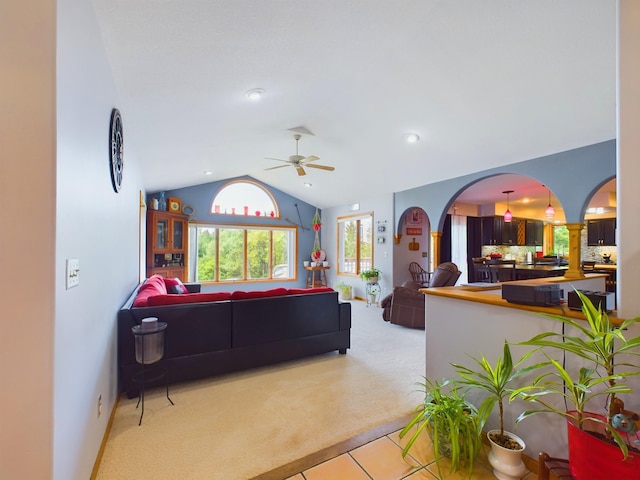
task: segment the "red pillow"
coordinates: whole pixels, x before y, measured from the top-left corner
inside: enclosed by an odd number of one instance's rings
[[[180,279],[176,278],[165,278],[164,281],[167,291],[167,293],[178,294],[188,294],[189,292]]]
[[[298,294],[319,293],[330,292],[334,292],[335,290],[333,288],[329,287],[315,287],[313,288],[290,288],[287,292],[291,295]]]
[[[209,293],[193,293],[174,295],[176,294],[158,295],[148,298],[148,306],[159,306],[181,304],[206,302],[225,301],[230,300],[232,294],[228,292],[211,292]]]
[[[148,306],[148,298],[158,295],[166,295],[167,292],[163,277],[159,275],[153,275],[139,288],[138,293],[133,303],[133,307],[137,307]]]
[[[231,295],[231,300],[237,300],[258,298],[262,298],[283,296],[287,295],[287,288],[274,288],[274,289],[262,291],[252,291],[248,292],[242,291],[234,291]]]

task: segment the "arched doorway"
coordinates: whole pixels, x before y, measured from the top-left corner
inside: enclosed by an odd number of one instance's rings
[[[398,221],[397,230],[394,240],[394,275],[395,283],[399,285],[412,278],[409,272],[409,266],[411,262],[416,262],[423,268],[428,271],[432,271],[433,266],[431,262],[432,252],[430,252],[431,245],[430,238],[430,221],[425,211],[419,207],[415,206],[405,210]]]

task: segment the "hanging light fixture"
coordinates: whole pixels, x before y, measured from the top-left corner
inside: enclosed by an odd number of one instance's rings
[[[545,210],[545,215],[547,219],[553,219],[555,215],[555,210],[553,206],[551,205],[550,200],[550,189],[548,189],[548,205]]]
[[[511,190],[507,190],[502,192],[503,193],[507,195],[507,209],[504,215],[504,221],[505,223],[509,223],[513,220],[513,216],[509,208],[509,195],[515,191]]]

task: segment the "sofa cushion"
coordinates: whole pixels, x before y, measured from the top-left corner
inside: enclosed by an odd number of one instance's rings
[[[133,303],[133,307],[142,307],[148,305],[148,299],[153,296],[160,295],[166,295],[167,291],[164,279],[161,275],[154,275],[146,280],[144,284],[140,286],[138,293]]]
[[[336,291],[330,287],[315,287],[311,288],[288,288],[288,294],[292,295],[297,294],[321,293],[330,292]]]
[[[287,289],[283,288],[275,288],[270,290],[258,291],[251,291],[247,292],[243,291],[234,291],[231,295],[231,300],[239,300],[260,298],[275,297],[287,295]]]
[[[148,300],[148,306],[158,306],[182,304],[206,302],[227,301],[231,299],[231,293],[227,292],[210,292],[206,293],[169,294],[152,296]]]
[[[190,293],[180,279],[176,278],[165,278],[164,280],[167,291],[167,293],[180,294],[185,294]]]

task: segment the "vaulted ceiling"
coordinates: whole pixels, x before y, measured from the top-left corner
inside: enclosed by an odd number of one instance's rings
[[[120,98],[125,128],[125,150],[141,163],[145,187],[152,192],[248,175],[322,208],[371,198],[373,192],[393,192],[615,138],[616,2],[599,0],[456,0],[252,0],[93,0]],[[264,157],[286,159],[295,153],[294,130],[303,131],[298,153],[318,156],[316,163],[335,167],[335,172],[308,168],[302,177],[292,167],[265,170],[280,163]],[[259,101],[250,101],[244,93],[256,87],[265,91]],[[408,132],[417,132],[421,140],[410,145],[403,137]]]

